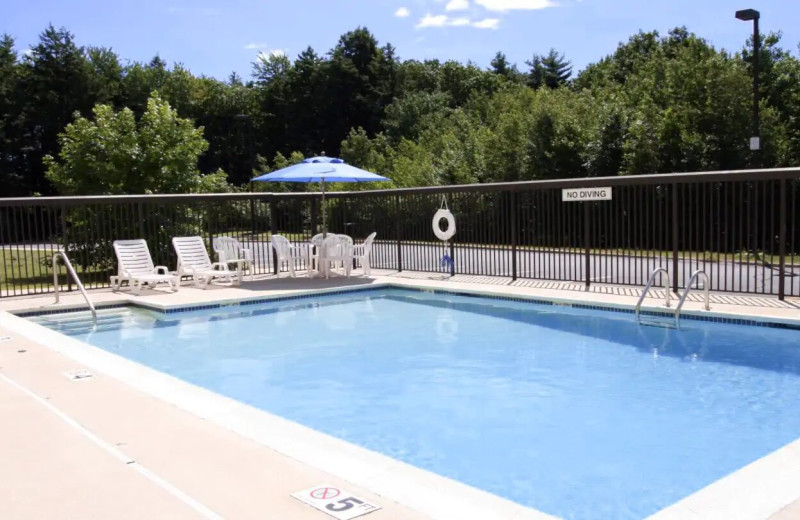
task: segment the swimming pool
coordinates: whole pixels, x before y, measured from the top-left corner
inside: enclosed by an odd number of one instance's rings
[[[790,412],[800,404],[800,354],[795,346],[800,331],[686,320],[681,331],[635,325],[631,314],[391,289],[168,315],[134,310],[110,330],[76,334],[79,339],[204,387],[335,436],[521,503],[566,518],[642,518],[799,437],[800,417]],[[38,318],[57,329],[66,327],[62,316]]]

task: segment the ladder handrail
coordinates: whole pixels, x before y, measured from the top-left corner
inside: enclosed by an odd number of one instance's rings
[[[665,306],[670,308],[670,277],[668,271],[662,267],[657,267],[651,274],[645,287],[645,288],[640,297],[635,308],[635,315],[638,324],[641,305],[657,275],[662,272],[663,272],[666,277],[667,281],[665,288]]]
[[[93,321],[96,325],[97,321],[97,315],[95,307],[88,295],[82,283],[74,269],[65,251],[59,250],[52,256],[53,268],[53,273],[55,300],[55,304],[59,302],[59,290],[58,277],[57,260],[60,255],[63,260],[69,275],[70,273],[91,310]]]
[[[692,275],[683,293],[675,310],[675,323],[677,328],[679,321],[681,307],[684,303],[687,296],[692,289],[692,285],[699,275],[704,276],[704,288],[703,286],[705,301],[705,310],[710,310],[710,284],[708,276],[703,270],[696,270]]]

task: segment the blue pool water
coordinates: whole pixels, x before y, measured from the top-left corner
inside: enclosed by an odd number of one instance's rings
[[[78,336],[94,345],[310,427],[557,516],[572,519],[637,519],[647,516],[800,436],[800,331],[684,320],[681,331],[636,325],[631,314],[390,289],[209,311],[158,316],[144,311],[132,313],[121,328]]]

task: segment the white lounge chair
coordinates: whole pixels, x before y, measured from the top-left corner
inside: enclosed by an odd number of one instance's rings
[[[203,240],[199,235],[190,237],[173,237],[172,243],[178,258],[177,273],[179,277],[192,276],[195,286],[205,289],[212,280],[217,279],[238,285],[240,281],[236,273],[230,270],[225,262],[211,262]]]
[[[353,249],[353,258],[359,262],[363,268],[365,275],[369,276],[371,273],[370,257],[373,241],[376,236],[376,232],[372,232],[365,240],[362,244],[355,245]]]
[[[119,240],[112,242],[118,264],[118,275],[110,277],[112,291],[118,291],[123,281],[128,281],[134,294],[140,294],[142,286],[148,284],[157,285],[166,282],[174,292],[179,290],[179,278],[168,273],[168,268],[164,266],[155,266],[152,260],[147,243],[144,239],[135,239],[131,240]]]
[[[230,268],[231,264],[236,264],[236,268],[237,274],[247,270],[251,279],[253,275],[253,255],[251,249],[242,247],[241,243],[237,239],[230,237],[215,237],[213,240],[213,248],[218,258],[218,262],[227,264]]]
[[[283,263],[287,263],[289,272],[291,277],[295,277],[296,263],[297,259],[305,260],[306,262],[310,261],[310,256],[308,252],[308,247],[302,247],[294,245],[285,237],[281,235],[271,235],[270,242],[272,248],[276,253],[278,270],[277,268],[278,277],[280,277],[280,269]]]

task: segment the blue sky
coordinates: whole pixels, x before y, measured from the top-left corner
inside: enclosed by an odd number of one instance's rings
[[[783,31],[782,45],[797,55],[800,38],[800,13],[795,0],[732,1],[726,0],[287,0],[4,0],[0,18],[0,32],[13,35],[21,52],[37,42],[39,33],[50,23],[71,30],[80,45],[110,46],[123,60],[146,61],[158,54],[169,63],[181,62],[194,73],[225,79],[232,70],[249,79],[251,64],[259,53],[281,52],[293,58],[309,45],[322,55],[332,48],[342,34],[359,26],[367,27],[381,43],[393,43],[401,59],[471,60],[484,68],[499,49],[522,70],[534,53],[545,54],[552,46],[573,62],[575,72],[613,52],[618,43],[640,30],[658,30],[663,33],[675,26],[684,26],[719,47],[738,51],[752,32],[752,23],[735,20],[734,10],[753,7],[761,12],[761,31]]]

